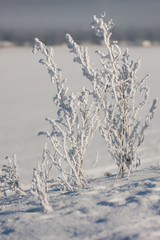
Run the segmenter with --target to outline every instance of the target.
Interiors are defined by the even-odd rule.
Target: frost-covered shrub
[[[48,149],[47,144],[46,142],[43,152],[42,157],[42,162],[40,163],[38,163],[38,170],[40,177],[44,184],[45,188],[45,192],[48,192],[49,190],[49,182],[50,184],[53,180],[54,179],[50,179],[50,177],[53,165],[53,162],[49,160],[47,153]]]
[[[126,169],[128,169],[130,173],[133,167],[140,165],[140,160],[138,154],[138,149],[144,139],[144,133],[154,115],[156,107],[157,99],[152,102],[149,112],[145,115],[145,112],[141,112],[144,107],[148,105],[149,90],[145,82],[148,77],[148,75],[141,79],[137,78],[137,71],[139,70],[141,63],[141,59],[136,62],[130,61],[128,51],[127,49],[123,55],[117,42],[111,40],[113,21],[111,20],[106,24],[104,20],[105,14],[102,14],[100,18],[94,16],[93,22],[91,25],[97,36],[104,39],[105,48],[103,54],[100,50],[96,51],[100,59],[101,68],[96,68],[91,65],[88,54],[87,49],[76,44],[71,36],[67,33],[66,37],[70,51],[75,54],[74,61],[82,65],[82,70],[85,77],[91,82],[93,87],[90,91],[90,94],[92,94],[96,104],[100,105],[101,113],[101,119],[100,130],[102,135],[106,141],[108,149],[112,157],[116,162],[119,168],[118,172],[123,176]]]
[[[32,184],[31,188],[31,192],[42,206],[45,213],[46,212],[51,212],[53,210],[51,205],[50,204],[48,200],[48,197],[46,192],[46,188],[45,181],[43,181],[43,179],[40,174],[41,173],[36,171],[38,170],[34,169],[33,172]]]
[[[8,191],[14,191],[23,194],[25,194],[20,185],[19,179],[17,171],[17,168],[16,155],[13,155],[13,158],[11,159],[8,157],[4,158],[7,160],[7,164],[4,164],[2,167],[0,171],[0,189],[1,195],[6,196]]]
[[[81,92],[73,93],[69,94],[68,88],[65,86],[66,80],[62,78],[61,71],[56,65],[53,60],[53,51],[51,48],[47,48],[44,44],[37,39],[35,39],[35,43],[33,49],[33,53],[36,53],[38,50],[45,58],[40,60],[40,63],[46,66],[52,82],[55,84],[56,94],[53,99],[54,103],[58,108],[57,115],[57,119],[47,118],[46,117],[46,121],[51,125],[51,131],[44,131],[39,133],[39,135],[44,135],[49,140],[45,148],[42,163],[42,170],[41,175],[43,179],[46,183],[46,188],[48,188],[48,184],[54,176],[54,172],[52,177],[49,178],[49,172],[53,171],[54,166],[59,172],[61,176],[55,179],[65,188],[71,190],[78,187],[82,187],[86,186],[87,182],[86,178],[86,174],[84,170],[84,161],[87,149],[90,142],[97,128],[98,122],[98,117],[99,111],[98,107],[95,107],[95,103],[91,104],[90,96],[87,90],[84,87]]]

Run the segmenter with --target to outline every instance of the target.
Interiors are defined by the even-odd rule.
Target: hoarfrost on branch
[[[98,37],[103,37],[105,48],[104,46],[105,52],[97,50],[96,53],[99,57],[101,66],[99,69],[91,66],[86,48],[84,48],[75,43],[72,37],[67,33],[66,38],[70,52],[75,53],[74,61],[81,64],[84,76],[92,83],[92,87],[90,90],[90,94],[92,94],[96,104],[101,111],[100,115],[101,117],[100,131],[106,142],[109,151],[112,157],[118,166],[118,174],[124,175],[124,174],[127,169],[130,173],[133,168],[138,166],[140,163],[140,159],[138,155],[138,149],[144,139],[144,132],[148,127],[156,109],[157,99],[154,99],[148,114],[146,114],[144,121],[141,118],[140,111],[148,104],[149,94],[149,89],[145,82],[148,77],[148,74],[142,79],[137,78],[137,72],[141,65],[141,59],[136,62],[130,61],[128,48],[123,55],[117,41],[112,41],[111,37],[112,35],[113,21],[111,20],[107,23],[105,23],[105,14],[102,14],[100,18],[96,16],[93,17],[93,21],[91,25]]]

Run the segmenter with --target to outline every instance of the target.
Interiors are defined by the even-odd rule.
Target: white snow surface
[[[0,49],[0,166],[5,162],[4,157],[16,153],[19,170],[20,180],[26,192],[26,196],[17,195],[13,194],[5,198],[0,198],[0,239],[5,240],[29,239],[38,240],[68,240],[72,239],[95,240],[129,240],[133,239],[156,240],[160,239],[160,134],[159,121],[160,115],[159,102],[156,115],[150,127],[147,131],[145,140],[140,150],[141,166],[128,177],[121,179],[116,179],[116,173],[117,169],[106,149],[104,140],[97,134],[94,138],[88,150],[86,166],[90,177],[88,186],[87,188],[71,192],[58,191],[58,187],[54,186],[48,195],[53,211],[49,213],[44,213],[41,205],[37,203],[29,191],[32,177],[32,170],[41,159],[45,138],[37,136],[37,133],[48,128],[47,122],[44,121],[45,117],[51,117],[56,116],[56,110],[52,102],[52,98],[54,94],[54,88],[50,82],[46,69],[38,63],[39,55],[33,55],[30,48],[11,48],[9,49]],[[151,90],[150,95],[152,99],[156,97],[160,98],[159,59],[160,47],[151,47],[147,48],[135,47],[130,47],[130,54],[132,59],[143,58],[143,64],[141,68],[140,76],[150,73],[151,77],[146,81]],[[60,68],[62,68],[64,77],[67,77],[69,86],[72,91],[80,90],[83,85],[88,85],[87,81],[83,78],[79,65],[72,63],[73,56],[69,54],[66,46],[55,47],[55,60]],[[94,46],[89,46],[92,62],[96,61],[93,51],[100,47]],[[99,153],[99,161],[96,166],[92,168],[97,156],[97,150]],[[104,176],[105,172],[110,172],[112,176],[108,177]]]

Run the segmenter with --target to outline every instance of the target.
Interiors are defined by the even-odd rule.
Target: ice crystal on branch
[[[33,48],[33,52],[40,51],[44,58],[39,61],[47,67],[50,77],[52,81],[56,86],[56,90],[57,92],[53,99],[58,108],[57,113],[57,119],[46,118],[46,120],[51,126],[51,132],[45,131],[39,133],[39,135],[43,135],[47,137],[49,141],[48,145],[50,146],[45,149],[45,154],[51,166],[55,166],[59,172],[61,177],[57,178],[63,187],[72,190],[78,187],[82,187],[86,186],[87,182],[86,178],[86,174],[84,170],[84,161],[86,154],[88,146],[97,128],[98,122],[98,117],[99,111],[98,107],[95,107],[95,104],[91,104],[90,96],[87,89],[83,88],[81,92],[73,93],[68,95],[68,89],[65,85],[66,79],[62,79],[61,71],[56,65],[53,60],[53,51],[49,49],[42,43],[37,39],[35,39],[35,44]]]
[[[105,46],[103,54],[99,49],[96,53],[99,57],[101,66],[99,69],[91,66],[86,48],[81,47],[75,43],[71,36],[67,34],[66,37],[70,51],[77,56],[73,60],[82,65],[83,75],[91,82],[93,87],[90,92],[93,96],[97,106],[100,106],[101,112],[101,123],[100,130],[102,135],[106,141],[108,149],[119,168],[118,172],[123,176],[126,169],[127,170],[132,171],[132,169],[140,164],[140,160],[138,154],[138,149],[144,139],[144,133],[154,115],[156,107],[157,99],[154,100],[149,111],[144,120],[140,118],[144,113],[140,111],[148,104],[149,90],[145,82],[148,77],[148,74],[142,79],[137,78],[137,72],[141,66],[141,61],[134,62],[129,60],[129,55],[127,49],[123,55],[117,42],[111,40],[113,23],[111,19],[107,24],[104,20],[106,14],[102,14],[100,18],[94,15],[93,22],[91,25],[98,37],[103,37]]]
[[[107,24],[104,20],[105,18],[105,11],[102,15],[101,13],[101,18],[98,18],[95,14],[93,17],[93,23],[92,21],[91,26],[95,31],[96,35],[99,37],[104,37],[104,33],[109,39],[112,34],[112,32],[111,31],[114,25],[113,20],[112,22],[112,18]]]

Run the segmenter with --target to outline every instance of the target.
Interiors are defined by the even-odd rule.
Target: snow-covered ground
[[[91,239],[95,240],[106,239],[120,240],[139,239],[160,239],[160,129],[159,125],[160,109],[158,104],[157,112],[151,125],[146,134],[146,138],[140,150],[141,163],[141,167],[132,174],[129,179],[116,179],[115,175],[116,171],[116,167],[105,147],[105,143],[101,137],[97,134],[93,140],[89,148],[86,167],[91,178],[87,189],[67,193],[63,192],[53,191],[49,193],[49,200],[53,208],[53,212],[44,214],[40,205],[36,204],[33,198],[29,193],[25,196],[18,197],[14,195],[6,198],[0,198],[0,239],[42,239],[46,240],[51,239]],[[45,139],[37,136],[38,132],[47,128],[48,126],[44,119],[55,115],[55,108],[52,102],[52,98],[54,90],[46,71],[38,62],[39,56],[33,55],[30,48],[11,48],[9,49],[0,49],[0,161],[0,165],[5,162],[4,157],[16,153],[22,187],[28,192],[32,176],[32,169],[37,166],[38,161],[41,161],[41,157]],[[140,75],[151,74],[148,83],[151,90],[151,99],[156,97],[160,98],[159,61],[160,47],[151,47],[147,48],[135,47],[130,47],[131,58],[142,58],[143,62]],[[63,69],[63,75],[67,77],[69,86],[72,91],[79,90],[84,84],[88,84],[83,77],[79,66],[72,62],[73,57],[65,46],[55,47],[55,60],[58,66]],[[93,52],[97,47],[90,46],[89,50],[94,63],[95,59]],[[99,151],[99,162],[93,169],[92,166],[96,159],[97,151]],[[104,174],[107,171],[111,172],[111,177],[105,177]]]
[[[131,239],[137,239],[158,240],[160,237],[160,186],[160,166],[154,164],[154,166],[148,167],[135,172],[129,179],[115,179],[115,175],[109,178],[102,177],[92,179],[88,188],[80,191],[63,193],[53,191],[50,195],[50,201],[53,207],[53,213],[44,214],[40,206],[36,205],[31,196],[17,198],[17,196],[5,199],[0,199],[1,208],[0,211],[0,226],[1,239],[8,239],[12,240],[23,239],[63,240],[76,239],[84,239],[105,240],[110,239],[114,240]]]

